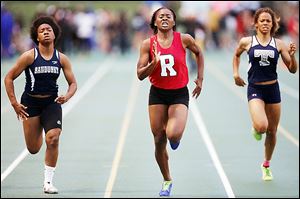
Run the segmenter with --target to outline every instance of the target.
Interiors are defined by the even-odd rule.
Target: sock
[[[264,167],[268,168],[270,165],[270,161],[265,160],[263,164]]]
[[[52,167],[45,165],[44,174],[44,183],[52,184],[52,180],[54,175],[55,167]]]

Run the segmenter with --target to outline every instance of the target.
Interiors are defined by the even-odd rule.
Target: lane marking
[[[298,91],[295,89],[291,87],[279,80],[278,81],[282,91],[284,92],[288,95],[294,98],[298,101],[299,101],[299,91]]]
[[[228,197],[231,198],[235,198],[232,188],[223,168],[221,163],[218,157],[217,153],[209,135],[206,127],[199,110],[197,106],[194,98],[193,97],[190,101],[191,108],[190,108],[193,115],[199,131],[198,131],[202,137],[207,148],[214,165],[220,177]]]
[[[106,187],[105,191],[104,198],[110,198],[112,193],[112,191],[118,171],[119,166],[121,158],[123,151],[124,145],[128,130],[131,119],[136,102],[140,85],[140,84],[137,79],[136,75],[134,72],[134,77],[132,83],[128,101],[126,107],[127,107],[124,118],[119,136],[118,142],[111,169],[109,178]]]
[[[9,166],[1,175],[1,184],[7,176],[15,169],[18,165],[29,153],[26,147],[21,153]]]

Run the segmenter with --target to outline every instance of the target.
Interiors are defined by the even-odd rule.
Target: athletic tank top
[[[51,95],[56,94],[58,93],[58,89],[57,80],[60,74],[61,65],[60,62],[59,53],[55,48],[54,50],[52,58],[50,60],[46,60],[41,56],[39,51],[38,48],[34,48],[34,62],[25,69],[26,84],[25,85],[25,92],[35,95],[38,94],[42,95],[46,95],[50,94]]]
[[[268,81],[277,79],[277,71],[276,73],[278,59],[279,57],[279,53],[276,47],[276,43],[274,38],[272,36],[268,45],[266,46],[262,46],[258,41],[256,37],[257,36],[252,36],[252,40],[251,47],[248,52],[248,60],[249,64],[248,73],[248,82],[250,83],[254,83]]]
[[[157,52],[161,52],[160,56],[160,60],[157,65],[155,69],[149,77],[151,84],[159,88],[166,89],[176,89],[185,87],[188,83],[189,80],[188,75],[188,69],[186,63],[186,52],[182,45],[181,36],[179,32],[173,32],[173,40],[171,46],[168,48],[162,48],[157,40],[157,35],[153,35],[150,39],[150,62],[154,57],[152,51],[154,39],[157,43]]]

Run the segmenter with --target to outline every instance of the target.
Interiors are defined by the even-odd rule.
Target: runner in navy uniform
[[[281,106],[281,100],[277,72],[276,73],[279,55],[281,55],[282,59],[290,73],[296,73],[298,67],[295,57],[296,47],[295,43],[290,43],[288,48],[283,41],[273,37],[278,29],[279,27],[279,20],[274,12],[269,8],[259,8],[254,15],[254,20],[256,31],[256,35],[248,37],[241,38],[235,52],[233,59],[233,74],[236,86],[244,86],[246,84],[239,74],[240,56],[245,50],[248,54],[249,67],[248,72],[248,104],[253,126],[252,131],[256,140],[261,140],[263,134],[266,134],[265,143],[265,151],[264,160],[261,166],[263,176],[263,180],[272,180],[273,178],[270,168],[270,163],[276,143],[276,133],[280,118]]]
[[[18,59],[16,63],[6,76],[4,81],[8,97],[18,117],[23,123],[24,135],[28,151],[32,154],[39,152],[43,142],[43,128],[45,133],[46,148],[44,178],[44,193],[59,193],[53,185],[52,181],[58,157],[59,137],[62,130],[62,110],[61,105],[68,101],[74,94],[77,88],[76,80],[72,70],[71,64],[67,56],[57,51],[54,47],[55,42],[58,38],[60,34],[60,28],[52,17],[42,16],[35,20],[31,28],[31,37],[37,47],[23,53]],[[25,89],[22,95],[20,103],[16,100],[13,81],[25,70],[26,82]],[[59,76],[62,69],[69,86],[65,95],[58,96],[58,90],[57,79]]]

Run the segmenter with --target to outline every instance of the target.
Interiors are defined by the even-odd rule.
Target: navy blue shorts
[[[55,128],[59,128],[62,129],[62,111],[61,104],[56,103],[54,100],[56,99],[57,95],[53,95],[49,97],[43,98],[41,98],[33,97],[24,92],[22,95],[21,100],[21,104],[22,104],[27,107],[26,111],[29,115],[29,117],[41,116],[40,117],[41,124],[44,129],[46,133],[50,130]]]
[[[258,98],[264,101],[266,104],[279,103],[281,102],[281,98],[279,86],[278,82],[276,82],[276,83],[268,85],[258,85],[250,83],[249,83],[247,91],[248,101],[252,100],[250,99]]]
[[[179,89],[164,89],[158,88],[152,85],[150,89],[148,106],[149,105],[160,104],[168,105],[179,104],[183,104],[187,106],[188,108],[189,104],[189,92],[187,86],[184,87]]]

